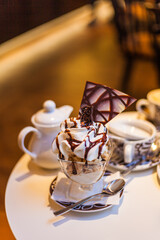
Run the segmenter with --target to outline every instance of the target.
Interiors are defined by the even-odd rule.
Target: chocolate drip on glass
[[[76,167],[74,162],[72,162],[72,174],[74,175],[78,174],[77,173]]]

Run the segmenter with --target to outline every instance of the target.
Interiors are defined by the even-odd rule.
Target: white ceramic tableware
[[[147,93],[147,99],[141,99],[137,101],[136,107],[137,111],[143,114],[148,119],[153,121],[157,124],[160,124],[160,89],[156,89],[151,91]]]
[[[46,101],[45,101],[43,105],[43,109],[39,111],[35,114],[32,116],[31,121],[34,126],[34,127],[30,126],[26,127],[20,131],[19,135],[18,136],[18,143],[21,150],[30,155],[36,164],[44,168],[52,169],[59,168],[60,166],[57,160],[57,155],[52,153],[51,146],[53,141],[56,137],[60,130],[60,123],[68,117],[71,113],[73,109],[73,107],[66,105],[59,108],[56,108],[55,102],[50,100]],[[30,140],[28,148],[25,145],[25,139],[27,135],[32,132],[33,134],[31,140]]]
[[[125,184],[125,183],[124,179],[120,178],[118,179],[112,180],[112,181],[108,183],[103,187],[102,192],[91,195],[70,205],[71,206],[67,206],[67,207],[60,210],[54,212],[55,217],[56,216],[59,216],[64,214],[81,205],[89,200],[98,196],[104,196],[109,197],[114,195],[120,191],[121,190],[122,190]]]
[[[123,155],[125,164],[126,163],[130,163],[131,162],[138,156],[146,155],[150,149],[151,146],[155,139],[156,134],[156,130],[155,126],[151,123],[145,120],[137,119],[127,118],[122,115],[122,117],[120,116],[114,119],[108,124],[109,134],[113,142],[113,150],[114,154],[121,155]]]

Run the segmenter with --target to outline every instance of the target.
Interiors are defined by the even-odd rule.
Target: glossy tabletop
[[[8,220],[13,233],[18,240],[23,240],[34,239],[41,240],[45,239],[49,240],[54,239],[75,239],[79,240],[88,238],[95,240],[99,239],[106,240],[128,239],[132,240],[139,239],[144,239],[148,240],[153,239],[159,239],[160,233],[159,223],[160,215],[160,185],[157,175],[156,168],[149,169],[144,171],[132,173],[126,178],[127,181],[123,196],[120,201],[120,204],[100,212],[88,213],[71,212],[66,214],[63,219],[55,222],[53,212],[53,210],[59,210],[61,207],[50,199],[49,194],[49,188],[52,181],[57,174],[59,170],[45,170],[40,168],[33,163],[29,156],[25,154],[17,163],[12,172],[7,185],[5,197],[5,206]]]

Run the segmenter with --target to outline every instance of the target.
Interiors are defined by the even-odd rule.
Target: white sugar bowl
[[[51,100],[48,100],[43,103],[43,109],[39,111],[31,117],[31,121],[34,126],[34,127],[30,126],[26,127],[20,131],[19,135],[18,136],[18,144],[21,150],[30,155],[32,159],[35,163],[41,167],[49,169],[53,169],[58,168],[60,167],[57,158],[56,154],[53,154],[51,147],[53,141],[56,137],[57,135],[60,131],[60,123],[67,118],[68,118],[73,110],[73,107],[69,106],[70,105],[65,105],[59,108],[56,108],[56,106],[55,102]],[[26,137],[30,132],[33,132],[32,136],[29,142],[28,148],[26,147],[24,142]]]

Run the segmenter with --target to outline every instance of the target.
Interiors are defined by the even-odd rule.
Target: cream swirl
[[[80,119],[74,118],[69,118],[67,119],[61,123],[61,131],[57,136],[52,145],[52,149],[55,153],[59,154],[59,157],[66,160],[70,160],[70,159],[78,161],[86,160],[87,161],[93,161],[97,160],[101,161],[103,159],[108,159],[108,148],[107,144],[108,140],[107,130],[105,126],[102,124],[93,122],[93,124],[87,127],[81,126],[81,122]]]

